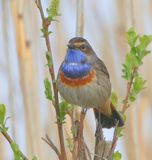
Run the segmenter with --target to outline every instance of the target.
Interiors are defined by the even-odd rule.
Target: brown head
[[[73,49],[78,49],[82,51],[83,52],[88,55],[93,54],[94,54],[94,52],[88,41],[82,37],[75,37],[71,39],[68,44],[68,48]]]

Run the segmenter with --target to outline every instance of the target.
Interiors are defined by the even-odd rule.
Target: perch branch
[[[77,157],[81,157],[81,153],[82,154],[86,155],[85,154],[84,139],[83,138],[83,131],[84,125],[83,127],[84,120],[87,110],[88,109],[82,109],[80,116],[80,122],[78,124],[78,153]]]
[[[92,160],[91,154],[89,149],[86,143],[85,142],[84,140],[84,145],[88,155],[89,160]]]
[[[53,85],[54,96],[55,100],[54,105],[56,113],[56,116],[59,117],[60,113],[59,109],[59,105],[58,92],[55,80],[55,76],[53,64],[50,68],[49,66],[49,70],[51,77]],[[65,149],[64,140],[63,132],[62,123],[57,120],[58,131],[60,144],[60,148],[62,159],[65,160],[67,159],[66,153]],[[46,19],[48,18],[45,18],[41,2],[41,0],[35,0],[35,2],[40,12],[41,17],[42,21],[42,25],[46,32],[47,33],[49,33],[48,29],[51,23]],[[47,49],[47,50],[49,53],[52,59],[51,45],[49,37],[49,34],[45,34],[44,36]]]
[[[78,123],[76,123],[77,133],[77,137],[74,137],[74,148],[76,148],[76,152],[75,153],[77,152],[77,159],[83,160],[87,159],[86,157],[86,153],[85,151],[86,149],[84,140],[83,135],[83,126],[84,120],[87,110],[83,109],[82,110],[80,115],[80,119]],[[84,20],[84,15],[83,17],[84,12],[83,5],[84,1],[82,0],[77,0],[77,4],[76,19],[76,36],[83,36]],[[77,110],[76,111],[77,113]]]

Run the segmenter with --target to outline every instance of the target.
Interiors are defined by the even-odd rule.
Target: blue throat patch
[[[91,64],[87,63],[87,58],[85,54],[79,50],[77,49],[68,49],[65,59],[61,67],[61,69],[65,75],[66,76],[70,78],[76,79],[77,78],[81,78],[87,75],[91,69]]]

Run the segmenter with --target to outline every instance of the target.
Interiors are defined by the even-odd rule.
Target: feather
[[[62,65],[61,68],[61,69],[65,75],[66,76],[73,79],[80,78],[81,78],[87,75],[90,71],[92,67],[91,68],[91,64],[87,63],[87,58],[85,54],[79,50],[72,49],[68,49],[67,54],[65,58],[65,60]]]

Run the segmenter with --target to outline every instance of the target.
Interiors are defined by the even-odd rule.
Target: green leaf
[[[19,146],[14,142],[12,144],[11,142],[11,147],[14,153],[14,159],[17,160],[23,160],[23,159],[20,152]]]
[[[140,37],[139,40],[139,44],[138,49],[139,47],[140,52],[144,51],[148,45],[152,42],[152,36],[150,35],[151,36],[145,35],[144,35]],[[143,54],[143,56],[144,56],[144,55]]]
[[[52,31],[48,31],[48,35],[49,35],[53,33]]]
[[[134,29],[132,27],[131,30],[130,28],[126,34],[128,43],[130,46],[130,50],[128,54],[126,55],[125,62],[123,65],[123,69],[122,70],[123,74],[122,77],[128,81],[130,84],[130,81],[133,81],[133,86],[131,87],[131,91],[129,95],[129,99],[132,103],[133,102],[136,100],[137,95],[145,86],[146,81],[141,78],[143,77],[138,76],[138,71],[137,69],[143,64],[143,60],[144,56],[145,56],[151,52],[148,50],[147,49],[148,45],[152,42],[152,35],[137,35]],[[136,73],[134,72],[136,69]]]
[[[132,103],[133,102],[135,101],[137,96],[140,92],[141,90],[145,88],[146,81],[142,79],[144,78],[140,77],[142,76],[136,75],[134,79],[133,86],[130,94],[129,95],[129,99]]]
[[[127,67],[133,69],[138,66],[138,63],[136,57],[132,54],[127,54],[126,57],[126,63],[125,63]]]
[[[45,34],[46,36],[46,32],[47,32],[45,28],[41,28],[41,32],[43,33],[43,38],[44,36]]]
[[[55,21],[55,18],[60,15],[59,12],[59,2],[61,1],[57,0],[52,0],[50,5],[47,9],[46,12],[47,10],[48,16],[47,18],[49,22],[54,21]]]
[[[60,116],[58,118],[59,121],[63,123],[64,123],[65,117],[67,113],[68,108],[69,110],[70,105],[71,104],[69,104],[64,100],[62,100],[59,105],[60,112]]]
[[[117,152],[113,153],[113,160],[121,160],[122,156],[120,152],[119,151],[115,151]]]
[[[123,119],[124,123],[125,123],[127,118],[125,114],[123,112],[119,112],[121,115]]]
[[[123,127],[117,127],[116,130],[117,137],[122,137],[123,135]],[[123,119],[124,125],[126,121],[126,116],[123,112],[119,111],[119,114],[121,114],[121,116]]]
[[[0,124],[3,125],[4,125],[5,116],[6,112],[6,108],[4,104],[0,104]]]
[[[69,137],[67,138],[66,138],[69,150],[72,151],[73,151],[74,147],[73,140],[73,138]]]
[[[117,127],[116,129],[117,137],[122,137],[123,135],[123,128],[121,127]]]
[[[138,38],[138,35],[136,33],[134,28],[130,28],[126,34],[127,39],[128,43],[130,46],[130,47],[134,47],[136,42]]]
[[[135,80],[133,84],[133,90],[135,94],[137,94],[143,89],[144,89],[146,82],[146,80],[142,80],[144,79],[142,77],[138,75],[138,76],[135,77]]]
[[[36,156],[35,156],[31,159],[34,160],[38,160]]]
[[[139,45],[137,47],[137,58],[139,62],[139,65],[143,64],[142,63],[143,58],[148,54],[151,52],[147,50],[148,45],[152,42],[152,36],[150,35],[151,36],[145,35],[142,36],[140,36],[139,39]]]
[[[49,80],[48,79],[47,77],[44,81],[45,90],[45,94],[47,99],[52,100],[52,95],[51,84]]]
[[[147,49],[148,45],[152,42],[152,35],[146,35],[140,36],[142,35],[137,35],[134,29],[135,28],[130,28],[126,34],[127,39],[128,43],[129,44],[131,49],[130,50],[130,54],[133,54],[135,56],[138,63],[138,66],[142,65],[143,63],[142,61],[144,56],[145,56],[151,52],[148,50]],[[125,76],[124,77],[126,80]]]
[[[123,64],[123,70],[122,68],[123,76],[122,77],[127,80],[130,80],[132,76],[134,68],[136,68],[138,66],[138,62],[137,59],[134,54],[129,54],[129,52],[126,56],[125,60],[125,64]]]
[[[116,93],[114,92],[112,92],[111,95],[111,101],[114,107],[115,105],[115,108],[118,104],[118,97]]]
[[[42,28],[40,29],[43,34],[46,32],[45,29],[46,28]]]
[[[129,99],[132,103],[133,102],[136,100],[136,96],[132,94],[129,95]]]
[[[76,125],[72,125],[71,130],[73,137],[76,137],[78,132],[78,129]]]
[[[47,34],[48,37],[52,32],[53,31],[49,31],[43,27],[42,29],[41,27],[41,32],[43,33],[42,37],[44,38]]]
[[[46,52],[46,54],[47,64],[49,68],[52,66],[52,60],[50,52]]]

